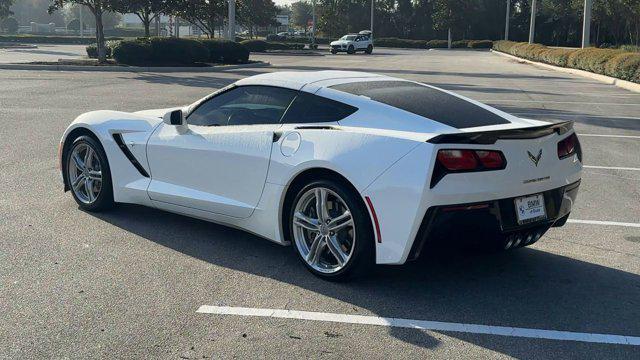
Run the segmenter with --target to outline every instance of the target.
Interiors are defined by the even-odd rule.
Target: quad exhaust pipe
[[[542,237],[543,231],[541,230],[537,230],[535,231],[528,231],[511,234],[506,238],[504,245],[505,250],[513,249],[517,248],[521,246],[525,246],[530,245],[536,242]]]

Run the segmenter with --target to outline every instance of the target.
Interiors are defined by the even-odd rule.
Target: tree
[[[121,19],[121,14],[113,11],[104,11],[102,17],[103,29],[108,29],[116,27],[120,23]],[[72,6],[66,6],[65,9],[65,16],[64,16],[67,27],[70,22],[74,20],[79,20],[80,16],[80,5],[74,5]],[[95,28],[95,19],[89,15],[85,8],[85,13],[83,17],[83,22],[86,29],[91,28]],[[76,26],[76,29],[79,29],[79,26]]]
[[[267,26],[275,23],[275,17],[277,13],[277,8],[272,0],[241,0],[238,5],[237,9],[238,15],[238,22],[248,28],[250,33],[250,37],[253,38],[253,29],[257,26]]]
[[[469,19],[473,16],[477,16],[471,10],[473,2],[469,0],[434,0],[434,11],[432,15],[435,30],[448,30],[462,32],[466,30],[467,19]]]
[[[66,25],[63,14],[60,11],[50,15],[47,10],[52,0],[23,0],[15,1],[11,9],[16,19],[22,25],[28,25],[32,22],[44,24],[53,23],[57,26],[61,27]]]
[[[8,17],[6,18],[1,20],[0,23],[0,30],[6,31],[6,32],[10,34],[14,34],[18,32],[19,26],[19,25],[16,19],[12,17]]]
[[[226,8],[226,0],[178,0],[173,2],[165,11],[173,14],[187,21],[196,26],[210,38],[214,36],[215,30],[217,26],[222,24],[224,17],[223,13]]]
[[[309,2],[303,1],[299,1],[291,4],[291,21],[293,25],[306,29],[308,23],[312,18],[312,6]]]
[[[11,15],[13,15],[13,12],[9,10],[11,9],[10,8],[13,4],[14,0],[0,0],[0,19],[2,19]]]
[[[117,0],[116,3],[115,10],[121,13],[133,13],[140,19],[144,27],[145,35],[146,37],[150,37],[150,29],[151,23],[167,9],[168,5],[167,1],[163,0]]]
[[[96,40],[98,56],[98,61],[102,63],[106,62],[106,53],[104,32],[103,23],[103,15],[106,11],[113,10],[118,0],[52,0],[52,3],[49,8],[49,13],[52,13],[63,8],[66,3],[68,3],[86,6],[94,16],[96,31]]]

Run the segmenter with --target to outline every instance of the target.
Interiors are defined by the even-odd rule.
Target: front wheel
[[[327,280],[342,280],[357,274],[362,274],[373,262],[374,238],[368,213],[361,200],[349,189],[340,183],[329,180],[320,180],[310,183],[299,190],[292,204],[288,218],[290,234],[295,252],[308,269],[315,275]]]
[[[94,138],[87,136],[80,136],[74,140],[70,148],[65,156],[66,162],[65,169],[69,187],[75,200],[82,209],[89,211],[99,211],[108,209],[114,205],[112,183],[110,170],[106,155],[101,145]]]
[[[332,49],[330,50],[331,54],[335,54],[333,55],[337,54],[337,50]]]
[[[355,48],[351,45],[350,45],[347,50],[347,53],[350,54],[354,54],[355,52]]]

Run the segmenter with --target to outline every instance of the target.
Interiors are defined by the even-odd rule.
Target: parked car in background
[[[353,54],[358,51],[363,51],[368,54],[371,54],[373,51],[373,44],[372,35],[370,31],[362,31],[357,34],[348,34],[337,40],[330,43],[330,50],[333,55],[339,52],[346,52],[349,54]]]

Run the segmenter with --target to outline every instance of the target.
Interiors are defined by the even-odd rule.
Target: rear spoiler
[[[547,125],[523,128],[501,130],[446,134],[438,135],[426,141],[435,144],[493,144],[500,139],[530,139],[539,138],[554,133],[561,135],[567,132],[573,128],[573,121],[568,121],[564,122],[560,122]]]

